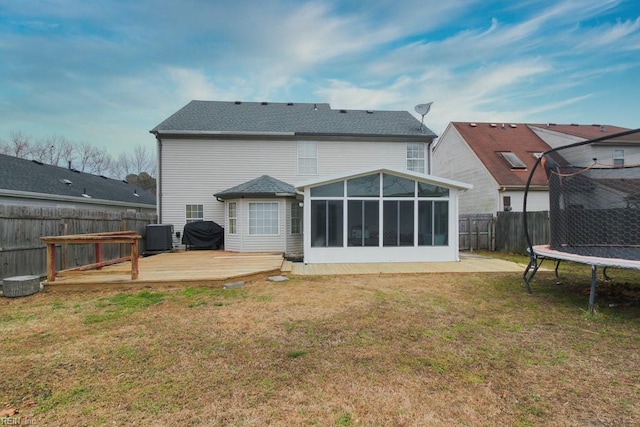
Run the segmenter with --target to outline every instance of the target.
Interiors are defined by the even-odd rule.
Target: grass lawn
[[[0,417],[0,423],[47,425],[252,425],[382,426],[449,425],[640,425],[640,271],[609,269],[614,283],[600,286],[595,315],[587,313],[590,267],[563,263],[560,270],[564,282],[558,286],[552,272],[539,272],[533,283],[534,295],[526,294],[520,273],[482,274],[424,274],[377,276],[296,277],[282,284],[258,280],[239,289],[182,288],[117,291],[60,292],[48,291],[24,298],[0,298]]]

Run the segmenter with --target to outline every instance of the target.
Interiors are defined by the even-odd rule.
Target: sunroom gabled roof
[[[247,197],[294,197],[297,195],[295,187],[287,183],[267,175],[262,176],[214,194],[215,197],[223,200]]]
[[[376,173],[386,173],[402,177],[432,184],[452,189],[463,190],[473,189],[473,185],[432,175],[414,172],[406,170],[400,170],[383,167],[378,168],[355,170],[345,174],[335,175],[323,177],[298,184],[295,188],[301,192],[307,187],[312,187],[338,181]]]

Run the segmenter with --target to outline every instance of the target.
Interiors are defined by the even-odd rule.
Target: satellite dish
[[[416,105],[414,108],[417,113],[421,115],[421,121],[420,130],[422,129],[424,118],[425,115],[429,112],[433,102],[428,102],[428,103]]]

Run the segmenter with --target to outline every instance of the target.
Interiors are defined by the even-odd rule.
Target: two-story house
[[[460,198],[459,207],[461,214],[494,214],[498,211],[522,211],[526,185],[531,171],[541,154],[554,148],[618,133],[629,129],[605,125],[572,125],[509,123],[451,122],[433,149],[433,173],[441,177],[474,183],[473,189],[464,193]],[[593,163],[595,158],[600,167],[620,166],[629,163],[640,163],[640,143],[636,135],[635,140],[605,140],[599,143],[586,145],[580,150],[572,150],[575,156],[563,160],[567,163],[586,166]],[[549,211],[548,179],[543,168],[538,168],[532,177],[527,198],[527,211]]]
[[[458,260],[457,193],[472,186],[459,182],[429,175],[431,146],[436,135],[407,111],[349,110],[332,109],[328,104],[251,102],[192,101],[150,131],[156,137],[158,157],[158,206],[159,222],[173,225],[178,231],[188,222],[203,220],[215,221],[225,228],[225,250],[244,252],[282,252],[286,254],[304,254],[304,262],[373,262]]]

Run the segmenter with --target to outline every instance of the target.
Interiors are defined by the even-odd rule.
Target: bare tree
[[[138,145],[134,151],[133,158],[134,168],[138,170],[135,172],[139,175],[144,172],[145,172],[151,176],[155,176],[155,170],[156,160],[153,154],[147,147],[142,145]]]
[[[34,145],[30,138],[21,131],[15,131],[10,133],[10,138],[7,142],[0,139],[0,153],[33,160],[52,165],[72,168],[89,173],[108,176],[118,179],[124,179],[129,176],[134,175],[146,188],[152,190],[155,185],[156,163],[155,152],[140,144],[134,148],[133,153],[122,153],[115,159],[103,148],[94,146],[86,142],[78,143],[70,141],[61,136],[54,135],[39,140]]]
[[[112,174],[117,177],[124,178],[130,175],[139,175],[144,172],[145,173],[152,177],[155,176],[156,170],[156,164],[155,153],[145,147],[146,146],[139,145],[135,147],[133,154],[122,153],[114,161],[112,167]]]
[[[72,161],[74,153],[74,144],[65,138],[57,135],[53,135],[40,140],[32,147],[31,154],[32,159],[51,165],[58,166],[67,166],[70,161]]]
[[[84,142],[74,147],[75,156],[74,157],[76,162],[73,167],[81,171],[101,175],[108,175],[111,171],[113,161],[111,156],[105,149],[93,146],[86,142]]]
[[[26,158],[30,155],[31,147],[30,138],[24,134],[20,131],[12,131],[10,134],[10,140],[6,147],[6,154],[14,156],[20,158]]]
[[[121,153],[113,162],[111,166],[111,176],[121,179],[125,179],[127,175],[134,173],[132,163],[131,156],[125,153]]]

